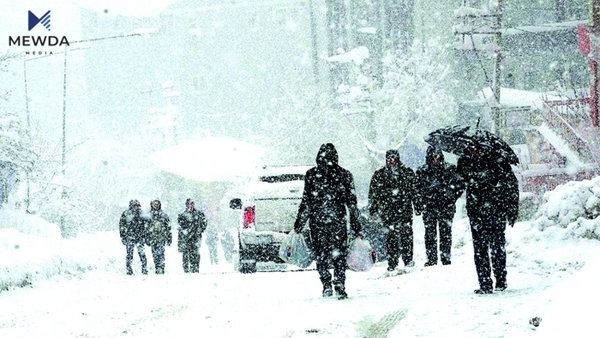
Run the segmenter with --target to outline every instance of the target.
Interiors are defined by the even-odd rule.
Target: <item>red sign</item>
[[[592,32],[589,26],[580,25],[577,27],[578,43],[578,50],[583,54],[596,61],[600,61],[600,35],[596,32]]]
[[[588,27],[583,25],[579,25],[577,28],[578,42],[577,46],[579,51],[583,54],[588,55],[590,51],[590,47],[589,32]]]

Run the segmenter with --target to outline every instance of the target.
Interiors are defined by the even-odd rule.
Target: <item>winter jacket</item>
[[[473,157],[465,152],[459,159],[457,165],[457,172],[463,177],[466,188],[466,207],[469,218],[473,219],[486,221],[491,220],[506,220],[511,226],[515,223],[518,216],[519,202],[519,192],[518,181],[512,169],[506,160],[501,157],[488,155],[484,153],[480,158]]]
[[[159,206],[156,210],[153,206],[150,212],[148,220],[148,245],[152,246],[161,245],[171,245],[172,241],[172,229],[170,224],[170,220],[168,216],[164,211],[160,209],[160,201]]]
[[[146,236],[146,223],[141,214],[141,209],[133,202],[138,202],[133,200],[130,203],[129,209],[125,210],[120,217],[119,226],[120,237],[123,244],[135,244],[139,243],[144,244]]]
[[[177,219],[178,221],[178,251],[183,252],[191,250],[198,250],[199,248],[202,237],[202,233],[206,230],[207,224],[206,218],[203,212],[195,209],[191,210],[187,210],[179,214]]]
[[[439,211],[444,213],[451,212],[453,215],[456,210],[456,201],[462,193],[464,189],[464,183],[457,171],[456,166],[445,162],[442,152],[431,147],[426,150],[426,164],[420,167],[416,170],[418,199],[414,209],[419,213],[425,210],[435,212]],[[434,157],[439,159],[435,162]]]
[[[346,208],[348,209],[350,226],[354,234],[359,234],[361,228],[352,173],[338,165],[338,154],[333,144],[329,143],[321,146],[316,159],[317,166],[308,170],[305,176],[305,182],[302,200],[299,207],[297,216],[294,226],[295,232],[300,232],[308,220],[313,245],[320,246],[331,244],[335,246],[345,245],[347,238],[347,213]]]
[[[376,170],[372,177],[370,184],[368,209],[371,216],[379,216],[384,225],[388,225],[411,222],[413,215],[413,206],[416,202],[417,195],[416,186],[416,175],[412,169],[403,165],[402,163],[398,163],[395,171],[387,166]]]

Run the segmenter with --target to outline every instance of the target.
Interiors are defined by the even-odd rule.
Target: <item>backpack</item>
[[[164,223],[159,220],[151,220],[148,229],[149,239],[151,244],[157,244],[165,241],[166,240]]]

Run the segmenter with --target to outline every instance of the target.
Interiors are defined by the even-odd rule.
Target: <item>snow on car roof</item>
[[[305,165],[283,166],[270,166],[266,165],[261,169],[257,172],[258,176],[272,175],[291,174],[305,174],[307,170],[308,170],[314,166]]]

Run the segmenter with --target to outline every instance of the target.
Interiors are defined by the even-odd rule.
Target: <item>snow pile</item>
[[[30,285],[38,281],[50,279],[56,276],[66,277],[79,275],[84,272],[98,269],[115,271],[122,268],[124,258],[122,251],[116,246],[106,246],[109,237],[113,237],[115,242],[120,243],[117,232],[97,233],[93,235],[83,235],[70,239],[63,239],[57,226],[36,217],[12,211],[2,211],[0,213],[3,228],[9,224],[15,227],[0,229],[0,291]]]
[[[567,229],[570,236],[600,240],[600,176],[593,179],[581,181],[573,181],[559,186],[553,191],[545,193],[543,197],[543,202],[536,215],[536,219],[535,223],[539,230],[543,231],[552,226],[556,226]]]
[[[34,216],[25,214],[19,210],[8,210],[4,209],[0,210],[1,216],[0,229],[7,228],[15,229],[22,233],[47,238],[61,238],[61,233],[59,228],[56,224],[49,223],[42,219]]]

